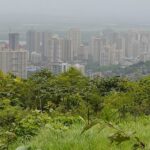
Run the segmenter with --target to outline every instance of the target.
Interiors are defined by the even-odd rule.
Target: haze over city
[[[50,70],[55,74],[58,74],[67,70],[73,66],[81,69],[83,74],[91,76],[96,73],[103,75],[99,71],[101,67],[115,65],[123,68],[141,62],[147,62],[150,58],[150,13],[149,11],[150,1],[146,0],[41,0],[0,0],[1,7],[0,12],[0,35],[1,45],[0,43],[1,52],[0,69],[7,73],[7,72],[11,72],[26,79],[30,74],[30,72],[35,72],[39,69],[46,68]],[[11,64],[18,64],[18,68]],[[10,64],[6,63],[9,58],[10,60]],[[15,54],[15,60],[11,56]],[[10,56],[7,58],[6,52]]]
[[[149,24],[150,22],[150,13],[149,9],[150,1],[148,0],[41,0],[10,0],[0,0],[1,7],[0,12],[1,16],[3,16],[1,21],[2,23],[2,20],[9,21],[9,18],[10,19],[15,22],[19,22],[21,20],[14,20],[17,18],[27,21],[31,21],[31,17],[33,21],[33,22],[37,20],[37,17],[42,23],[43,19],[42,16],[45,16],[45,20],[46,22],[46,19],[50,21],[51,19],[56,21],[58,19],[64,20],[65,22],[65,18],[68,22],[74,20],[83,22],[85,21],[89,23],[91,21],[98,22],[102,22],[116,23],[120,22],[125,23],[142,23]],[[39,19],[37,15],[41,16],[41,19],[40,17]]]

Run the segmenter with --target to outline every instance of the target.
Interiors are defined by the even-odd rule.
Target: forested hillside
[[[115,77],[109,78],[97,78],[91,79],[84,76],[77,70],[72,67],[69,71],[56,76],[47,70],[43,70],[34,74],[29,79],[21,79],[11,74],[5,74],[0,71],[0,150],[81,150],[97,150],[101,149],[104,150],[108,149],[117,150],[127,150],[150,149],[150,116],[150,77],[148,76],[136,81],[131,81],[126,78]]]
[[[135,64],[129,66],[123,67],[119,65],[102,66],[100,68],[98,64],[93,64],[87,65],[87,69],[90,70],[92,70],[94,72],[100,72],[103,74],[101,75],[108,76],[116,76],[127,77],[131,79],[136,80],[144,76],[146,76],[150,74],[150,61],[145,61],[147,62],[139,62]]]

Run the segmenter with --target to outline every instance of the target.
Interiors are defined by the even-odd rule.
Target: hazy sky
[[[125,19],[146,20],[150,20],[150,0],[0,0],[0,14],[48,14],[54,16],[72,17],[76,17],[83,18],[83,17],[88,18],[96,17],[121,19]]]

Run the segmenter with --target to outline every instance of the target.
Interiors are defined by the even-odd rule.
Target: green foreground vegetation
[[[131,139],[126,139],[124,136],[124,140],[119,137],[118,137],[113,134],[119,133],[115,131],[117,130],[110,127],[107,127],[102,130],[103,126],[99,125],[97,125],[83,134],[81,134],[81,131],[83,131],[83,125],[77,125],[65,131],[55,131],[50,128],[47,127],[41,130],[40,133],[29,142],[26,144],[34,150],[104,150],[108,149],[113,150],[130,150],[139,149],[145,149],[149,150],[150,148],[150,142],[149,144],[150,135],[148,132],[150,131],[150,127],[149,123],[150,119],[148,118],[141,118],[137,121],[123,122],[118,124],[119,128],[123,130],[130,138]],[[140,145],[134,137],[136,135],[144,144],[146,143],[148,144],[144,147],[144,145]],[[10,148],[14,150],[16,146],[17,148],[20,144],[21,143],[17,144],[12,147]],[[114,138],[114,143],[111,143],[111,137],[110,139],[111,136],[113,140]],[[117,140],[117,138],[120,139],[120,143]],[[131,133],[135,132],[135,135]]]
[[[78,70],[71,68],[68,72],[55,76],[47,70],[43,70],[34,74],[29,79],[21,79],[10,74],[4,74],[0,71],[0,150],[104,150],[108,149],[113,150],[150,150],[150,77],[148,76],[136,81],[130,81],[129,79],[117,77],[107,78],[98,78],[90,79],[82,75]]]

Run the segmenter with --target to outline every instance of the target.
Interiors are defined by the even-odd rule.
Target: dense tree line
[[[29,137],[37,134],[37,130],[48,122],[52,124],[57,116],[80,116],[89,122],[94,118],[101,118],[105,120],[110,120],[115,118],[117,121],[130,115],[137,117],[143,115],[150,115],[150,76],[146,77],[137,81],[131,81],[126,78],[115,77],[107,78],[95,78],[91,79],[82,75],[77,69],[71,68],[69,71],[56,76],[47,70],[43,70],[33,74],[30,78],[26,79],[22,79],[15,76],[11,74],[4,74],[0,71],[0,135],[1,133],[0,143],[7,143],[8,146],[12,141],[18,137],[30,138]],[[75,119],[66,120],[62,119],[65,124],[69,124]]]

